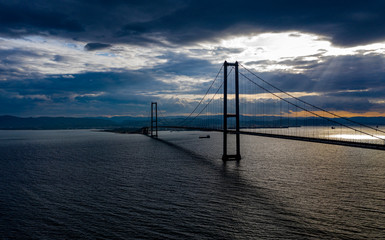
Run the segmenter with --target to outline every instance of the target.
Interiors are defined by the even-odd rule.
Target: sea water
[[[376,239],[385,239],[385,152],[381,151],[253,136],[241,136],[241,161],[223,163],[221,159],[222,153],[222,133],[182,132],[159,132],[159,139],[153,139],[143,135],[110,133],[87,130],[54,130],[50,131],[0,131],[0,239]],[[232,135],[229,139],[229,153],[234,152]],[[211,138],[198,138],[208,134]]]

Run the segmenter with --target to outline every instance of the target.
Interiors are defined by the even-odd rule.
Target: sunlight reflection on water
[[[383,135],[373,135],[376,137],[374,137],[367,135],[362,135],[344,134],[336,134],[334,135],[330,135],[331,138],[351,139],[364,140],[378,140],[376,139],[381,138],[385,140],[385,136]]]

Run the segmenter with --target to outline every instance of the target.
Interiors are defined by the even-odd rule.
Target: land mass
[[[0,130],[39,130],[62,129],[108,129],[118,131],[134,132],[139,131],[143,127],[150,125],[150,119],[145,117],[113,117],[109,118],[105,117],[87,117],[83,118],[67,117],[30,117],[26,118],[13,116],[0,116]],[[333,119],[334,123],[324,119],[308,118],[285,118],[272,116],[258,117],[241,116],[241,121],[243,126],[253,128],[263,127],[287,127],[310,126],[338,126],[338,122],[347,125],[352,125],[351,122],[341,119]],[[363,124],[373,126],[385,126],[385,117],[354,117],[347,119]],[[212,116],[209,121],[197,117],[194,121],[194,126],[202,126],[209,127],[221,126],[222,120],[222,116]],[[183,122],[185,117],[181,116],[177,117],[167,117],[164,122],[160,121],[158,125],[160,126],[164,125],[173,126],[188,125],[188,121]],[[208,121],[213,126],[207,126]]]

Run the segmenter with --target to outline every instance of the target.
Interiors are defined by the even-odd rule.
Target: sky
[[[385,1],[380,0],[362,1],[316,1],[291,1],[273,0],[265,1],[153,0],[56,0],[0,0],[0,115],[11,115],[23,117],[56,116],[92,117],[97,116],[146,116],[152,100],[157,101],[166,115],[188,114],[200,100],[224,61],[237,61],[278,87],[318,106],[345,116],[385,116]]]

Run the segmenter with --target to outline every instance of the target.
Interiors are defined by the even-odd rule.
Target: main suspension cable
[[[345,117],[339,115],[324,109],[320,107],[318,107],[299,98],[298,98],[287,92],[282,90],[279,88],[271,84],[251,71],[243,65],[242,64],[238,64],[241,66],[247,71],[265,83],[277,90],[299,101],[310,106],[319,110],[327,113],[334,116],[352,123],[377,131],[384,133],[385,133],[385,131],[375,128],[365,124],[360,123]]]
[[[385,139],[382,138],[362,131],[338,122],[329,118],[325,117],[322,116],[314,112],[308,110],[285,99],[274,93],[262,86],[252,80],[248,77],[242,73],[238,73],[254,84],[260,88],[285,102],[305,111],[316,116],[334,123],[347,128],[361,133],[380,140],[384,141]]]
[[[177,124],[177,125],[181,124],[187,120],[198,108],[200,106],[204,99],[207,95],[217,79],[223,68],[224,64],[222,64],[220,69],[217,74],[215,78],[212,82],[209,88],[208,89],[205,94],[197,105],[194,109],[187,117]]]
[[[191,122],[195,120],[207,107],[210,104],[217,94],[222,87],[224,83],[223,80],[221,84],[213,96],[209,101],[202,109],[194,118],[191,119],[193,120],[188,120]],[[233,69],[232,67],[227,75],[228,76],[230,75]]]

